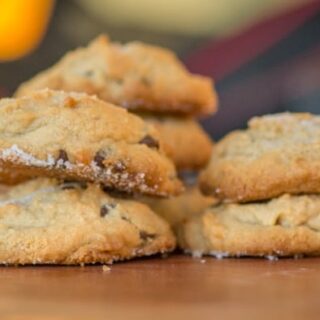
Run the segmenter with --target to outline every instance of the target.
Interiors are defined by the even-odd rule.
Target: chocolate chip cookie
[[[196,217],[180,225],[178,232],[178,238],[179,244],[184,250],[197,256],[204,254],[218,257],[239,256],[264,256],[269,257],[303,255],[320,255],[320,195],[309,195],[293,196],[287,194],[266,202],[245,204],[223,204],[207,209],[202,216]]]
[[[232,132],[215,145],[209,166],[202,173],[200,179],[201,188],[204,193],[213,195],[221,199],[236,202],[247,202],[273,198],[285,193],[298,194],[320,193],[320,117],[309,114],[295,114],[285,113],[254,118],[250,121],[248,129]]]
[[[162,150],[162,143],[155,129],[127,111],[85,94],[63,92],[48,90],[41,90],[24,97],[13,99],[1,99],[0,104],[0,171],[13,172],[17,175],[34,176],[50,176],[89,181],[100,183],[107,187],[130,193],[141,193],[162,196],[179,193],[183,188],[176,176],[174,165],[164,154]]]
[[[39,178],[6,189],[0,193],[0,264],[77,264],[110,263],[114,261],[129,259],[173,250],[175,246],[175,239],[167,223],[150,210],[147,206],[135,201],[114,198],[102,191],[99,186],[85,183],[67,182],[62,183],[53,179]]]

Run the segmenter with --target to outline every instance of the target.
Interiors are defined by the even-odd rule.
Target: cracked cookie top
[[[268,199],[287,193],[293,194],[320,193],[320,116],[304,113],[284,113],[252,118],[247,129],[232,132],[215,145],[209,165],[201,174],[200,183],[202,191],[208,194],[212,194],[223,200],[237,202],[247,202]]]
[[[210,78],[191,74],[170,50],[137,42],[122,44],[110,42],[108,38],[102,35],[93,40],[87,47],[77,49],[66,54],[59,62],[49,69],[42,72],[20,86],[16,93],[19,97],[37,89],[48,88],[58,90],[84,92],[97,95],[101,99],[118,105],[131,110],[138,110],[193,115],[207,115],[215,111],[217,107],[217,98]]]

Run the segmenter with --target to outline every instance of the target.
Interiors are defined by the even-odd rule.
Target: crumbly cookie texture
[[[185,192],[179,196],[166,199],[158,199],[149,197],[139,198],[142,202],[147,204],[154,212],[158,214],[166,220],[175,229],[177,225],[186,221],[192,217],[201,215],[205,209],[214,204],[218,201],[212,197],[202,195],[198,187],[197,186],[187,187]]]
[[[306,193],[320,193],[320,117],[309,114],[295,114],[285,113],[283,114],[269,115],[252,119],[247,130],[232,132],[215,145],[209,165],[200,176],[200,182],[201,188],[204,193],[213,195],[221,199],[236,202],[246,202],[273,198],[285,193],[297,194]]]
[[[194,218],[179,226],[178,239],[179,244],[184,250],[197,256],[204,254],[218,257],[239,256],[263,256],[268,257],[306,255],[320,255],[320,195],[292,196],[287,194],[267,202],[246,204],[223,204],[207,209],[202,216]]]
[[[190,74],[172,52],[162,48],[135,42],[124,44],[110,42],[106,36],[99,36],[85,48],[80,48],[67,54],[55,65],[48,70],[44,71],[20,86],[15,96],[22,96],[38,89],[48,88],[58,90],[84,92],[95,95],[104,100],[132,110],[141,110],[198,115],[206,115],[216,111],[217,99],[212,82],[209,78]]]
[[[167,223],[159,217],[146,206],[138,202],[114,198],[103,192],[98,185],[70,182],[60,183],[56,180],[44,178],[39,178],[8,188],[0,194],[0,264],[77,264],[110,263],[114,261],[129,259],[173,250],[175,246],[175,239]]]
[[[155,129],[127,111],[85,94],[67,93],[59,91],[41,90],[24,97],[13,99],[1,99],[0,104],[0,169],[5,172],[14,172],[16,177],[25,176],[52,176],[96,182],[117,190],[132,193],[142,193],[162,196],[179,193],[182,188],[181,182],[177,179],[174,166],[162,151],[162,143]]]
[[[210,159],[213,144],[211,139],[197,122],[190,118],[166,116],[155,116],[143,114],[139,114],[143,120],[155,126],[158,131],[163,142],[165,153],[172,159],[178,170],[197,170],[205,167]]]

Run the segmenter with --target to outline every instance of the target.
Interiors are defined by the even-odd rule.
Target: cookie
[[[0,264],[80,264],[106,263],[159,253],[167,252],[173,250],[175,246],[175,239],[167,223],[144,205],[135,201],[114,198],[103,192],[98,185],[70,182],[60,184],[56,179],[39,178],[9,188],[0,194]]]
[[[185,221],[191,217],[199,215],[207,208],[217,202],[213,197],[207,197],[201,194],[200,190],[195,186],[191,187],[188,187],[184,193],[179,196],[166,199],[157,199],[149,197],[144,197],[141,201],[149,206],[154,212],[158,214],[166,220],[174,228],[179,224]]]
[[[171,51],[158,47],[136,42],[125,44],[111,43],[106,36],[100,36],[90,43],[87,47],[78,49],[67,54],[55,65],[49,69],[40,73],[32,79],[21,85],[16,93],[17,96],[23,96],[37,89],[48,88],[58,90],[82,92],[95,95],[104,100],[132,110],[139,110],[194,115],[206,115],[216,111],[217,99],[211,79],[189,73],[183,65]]]
[[[285,194],[320,193],[320,117],[309,114],[295,114],[285,113],[283,114],[269,115],[258,118],[253,118],[249,123],[248,129],[231,133],[215,145],[210,163],[201,175],[200,180],[201,189],[204,193],[213,195],[222,199],[237,202],[247,202],[272,198]]]
[[[5,185],[14,185],[24,181],[28,180],[28,176],[23,173],[24,172],[20,172],[17,170],[10,170],[7,168],[1,168],[1,165],[0,167],[0,189],[2,184]]]
[[[69,93],[47,90],[42,90],[25,97],[14,99],[1,99],[0,104],[0,167],[2,171],[11,171],[24,176],[54,176],[64,178],[89,181],[101,183],[107,187],[130,193],[141,193],[162,196],[179,193],[182,189],[182,183],[177,179],[174,166],[162,151],[161,142],[155,129],[127,111],[85,94]]]
[[[197,170],[205,167],[210,159],[212,148],[212,141],[206,133],[197,122],[190,118],[165,116],[159,117],[148,115],[143,115],[139,114],[142,118],[142,119],[156,127],[164,144],[164,148],[168,156],[172,159],[178,170]]]
[[[272,257],[277,256],[320,255],[320,195],[311,195],[293,196],[287,194],[266,202],[246,204],[224,204],[212,207],[206,210],[202,216],[194,218],[179,226],[178,235],[179,245],[185,250],[197,256],[204,254],[218,257],[247,256],[261,256]]]

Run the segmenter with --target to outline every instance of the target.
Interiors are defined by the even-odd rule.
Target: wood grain
[[[104,272],[102,266],[82,267],[0,267],[0,319],[149,319],[153,320],[164,319],[283,319],[320,319],[320,259],[315,258],[311,259],[269,261],[262,259],[233,259],[217,260],[212,258],[196,259],[180,255],[174,255],[166,259],[159,257],[111,265],[111,271]]]

